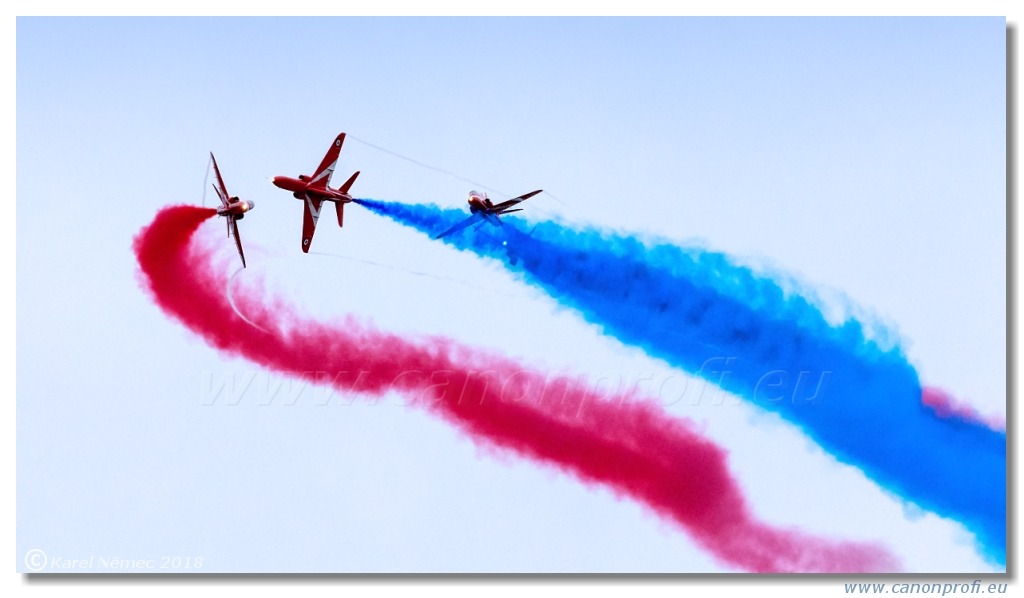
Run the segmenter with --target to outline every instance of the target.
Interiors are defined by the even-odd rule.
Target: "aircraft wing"
[[[310,194],[306,194],[305,199],[304,208],[302,242],[302,251],[308,253],[320,213],[322,204],[322,200],[314,199]]]
[[[310,188],[322,189],[327,188],[329,182],[337,163],[341,149],[345,139],[345,133],[340,133],[336,138],[327,152],[318,168],[311,178],[309,184]],[[354,181],[354,176],[350,181]]]
[[[229,196],[214,156],[211,151],[210,157],[213,163],[213,167],[215,172],[216,180],[217,181],[214,188],[222,204],[226,207],[228,204],[227,200]]]
[[[494,205],[492,211],[496,213],[503,213],[506,209],[516,205],[542,192],[542,190],[536,190],[520,196]]]
[[[237,223],[237,219],[233,217],[229,217],[229,225],[233,234],[236,244],[243,266],[243,268],[246,267],[245,259],[239,234]]]
[[[435,236],[434,239],[439,239],[461,230],[475,223],[478,219],[478,215],[474,214],[461,221],[445,231]]]

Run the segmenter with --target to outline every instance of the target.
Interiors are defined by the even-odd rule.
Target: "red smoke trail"
[[[990,416],[986,417],[969,405],[959,402],[951,395],[943,390],[936,387],[923,387],[921,403],[932,409],[936,416],[943,419],[952,418],[978,423],[998,432],[1006,432],[1006,423],[1004,418],[997,416]]]
[[[163,310],[221,351],[250,360],[271,370],[333,385],[339,392],[373,394],[403,391],[416,405],[440,416],[467,432],[472,438],[553,466],[587,483],[602,483],[618,494],[634,498],[680,526],[721,561],[735,567],[758,572],[881,572],[898,570],[897,560],[879,546],[824,540],[795,531],[775,529],[754,519],[737,484],[727,472],[725,452],[699,434],[689,422],[667,416],[656,405],[629,397],[604,397],[567,378],[547,377],[502,357],[485,354],[445,338],[431,338],[415,343],[349,319],[335,324],[306,320],[287,305],[264,305],[256,292],[239,290],[236,299],[255,322],[273,334],[248,326],[232,310],[224,294],[226,277],[213,271],[213,248],[191,237],[202,222],[214,214],[214,210],[188,206],[166,207],[136,238],[133,246],[142,270],[141,281]]]

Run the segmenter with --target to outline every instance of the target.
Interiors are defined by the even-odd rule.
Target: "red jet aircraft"
[[[348,191],[360,173],[356,171],[339,189],[331,189],[328,185],[336,165],[346,134],[340,132],[315,172],[312,176],[300,175],[297,179],[283,176],[276,176],[271,179],[274,185],[293,193],[294,197],[304,201],[304,212],[302,242],[302,252],[308,252],[321,210],[322,203],[326,201],[335,203],[339,227],[343,226],[343,205],[354,200]]]
[[[229,196],[214,156],[211,151],[211,158],[217,181],[214,187],[222,205],[217,208],[217,214],[226,218],[228,236],[234,236],[236,244],[243,266],[246,266],[238,229],[237,221],[243,219],[246,213],[252,210],[255,206],[255,202],[241,200],[237,197]]]
[[[488,222],[495,226],[503,226],[499,216],[513,212],[522,211],[522,208],[510,209],[514,206],[542,192],[542,190],[536,190],[515,198],[497,204],[493,204],[486,194],[475,191],[470,191],[468,199],[471,216],[434,237],[435,239],[439,239],[476,223]]]

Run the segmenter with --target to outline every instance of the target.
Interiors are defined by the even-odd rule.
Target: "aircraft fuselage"
[[[219,216],[234,215],[236,219],[242,219],[246,213],[255,207],[255,202],[246,200],[240,200],[236,197],[233,197],[228,200],[228,205],[217,207],[217,212]]]
[[[481,212],[488,213],[492,207],[491,202],[487,199],[482,199],[476,196],[470,196],[468,202],[471,213],[475,214]]]
[[[478,215],[484,220],[495,226],[500,226],[498,215],[491,200],[485,196],[482,196],[475,193],[471,193],[468,199],[470,212],[474,215]]]
[[[292,192],[294,196],[299,199],[305,199],[307,195],[314,199],[325,201],[331,201],[345,203],[351,202],[353,198],[350,194],[326,187],[322,187],[310,188],[309,177],[302,175],[298,178],[282,176],[275,176],[270,180],[274,185],[282,189]]]

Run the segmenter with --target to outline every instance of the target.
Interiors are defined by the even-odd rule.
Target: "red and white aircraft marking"
[[[338,135],[317,169],[312,176],[301,175],[297,178],[282,176],[275,176],[270,179],[275,186],[292,192],[295,198],[304,200],[304,211],[302,241],[302,252],[308,252],[321,210],[323,202],[335,202],[339,227],[343,226],[343,205],[354,200],[348,191],[360,173],[356,171],[339,189],[332,189],[328,186],[336,165],[346,134],[343,132]]]
[[[510,209],[514,206],[542,192],[542,190],[536,190],[515,198],[497,204],[493,204],[486,194],[476,191],[470,191],[468,200],[471,216],[433,238],[439,239],[476,223],[487,222],[495,226],[503,226],[499,216],[513,212],[522,211],[522,208]]]
[[[244,268],[245,266],[245,259],[238,230],[237,221],[243,219],[245,214],[255,208],[255,202],[242,200],[237,197],[232,197],[228,194],[216,161],[211,151],[211,158],[217,181],[213,187],[221,202],[221,206],[217,207],[217,214],[226,218],[228,237],[233,235]]]

